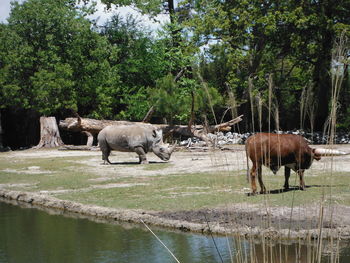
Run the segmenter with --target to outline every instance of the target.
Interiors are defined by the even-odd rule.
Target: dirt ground
[[[242,203],[190,211],[164,211],[160,212],[131,209],[118,209],[86,205],[66,200],[62,200],[52,197],[50,191],[28,192],[10,190],[0,182],[0,198],[28,203],[32,205],[83,215],[109,221],[114,220],[139,223],[142,221],[150,225],[154,225],[187,231],[223,234],[235,234],[247,236],[262,236],[270,238],[316,238],[321,236],[325,238],[332,236],[350,240],[350,207],[342,205],[320,206],[313,204],[294,207],[268,206],[261,204]],[[90,157],[81,161],[88,165],[92,172],[99,176],[96,180],[103,181],[114,177],[117,165],[119,177],[141,176],[145,177],[166,174],[174,174],[204,172],[228,172],[246,170],[246,159],[243,145],[233,145],[225,150],[205,151],[192,151],[184,149],[178,149],[171,158],[170,164],[159,170],[144,169],[144,166],[118,166],[120,164],[134,162],[136,163],[138,159],[134,153],[111,154],[110,161],[116,165],[106,166],[101,165],[101,153],[97,151],[82,151],[42,150],[17,151],[5,153],[7,158],[12,159],[69,156],[75,157],[82,156]],[[318,162],[315,161],[308,173],[312,175],[312,171],[322,171],[329,170],[339,172],[350,173],[350,155],[334,157],[327,157]],[[350,153],[350,145],[336,145],[334,148]],[[151,164],[161,162],[154,154],[148,154],[148,158]],[[103,187],[128,187],[128,185],[108,184]],[[244,194],[250,193],[248,182],[246,187],[240,190]],[[31,167],[27,172],[36,171],[38,167]]]

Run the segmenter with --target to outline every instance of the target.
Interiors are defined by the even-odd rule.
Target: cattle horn
[[[350,154],[348,153],[334,149],[328,149],[320,148],[316,148],[315,150],[315,154],[317,154],[323,156],[338,156]]]

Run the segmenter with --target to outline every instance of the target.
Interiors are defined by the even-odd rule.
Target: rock
[[[219,146],[237,144],[244,144],[248,137],[255,133],[246,132],[242,134],[231,132],[226,133],[222,132],[218,132],[217,134],[208,133],[208,138],[212,141]],[[328,144],[330,139],[328,135],[321,132],[308,133],[302,130],[283,131],[279,131],[275,130],[274,133],[283,134],[294,134],[303,136],[310,144]],[[197,138],[188,138],[188,139],[180,142],[180,145],[188,147],[193,146],[199,147],[207,145],[204,142]],[[340,132],[335,136],[334,141],[335,144],[346,144],[350,143],[350,137],[348,133]]]

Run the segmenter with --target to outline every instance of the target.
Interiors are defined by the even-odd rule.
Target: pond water
[[[0,262],[29,263],[79,262],[86,263],[91,262],[146,263],[158,263],[177,262],[158,240],[145,227],[132,225],[121,225],[109,223],[100,223],[84,219],[52,214],[36,209],[24,208],[14,205],[0,202]],[[167,231],[152,227],[153,231],[172,252],[179,262],[193,263],[230,262],[315,262],[317,252],[313,245],[289,244],[275,244],[271,246],[263,246],[259,243],[231,237],[215,237],[189,233]],[[340,248],[339,261],[330,261],[331,253],[322,254],[322,262],[350,262],[350,246],[347,242],[335,247]]]

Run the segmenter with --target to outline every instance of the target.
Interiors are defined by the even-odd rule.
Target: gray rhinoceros
[[[140,163],[144,164],[148,163],[146,156],[146,152],[152,152],[158,156],[161,159],[166,161],[169,160],[171,155],[174,150],[175,146],[169,147],[169,145],[163,143],[162,134],[162,130],[159,130],[151,124],[132,124],[130,125],[114,125],[108,126],[101,130],[98,135],[98,141],[102,154],[102,159],[105,163],[110,164],[109,157],[111,150],[126,152],[135,152],[138,154]]]

